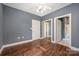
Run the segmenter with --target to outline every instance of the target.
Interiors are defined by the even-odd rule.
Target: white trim
[[[51,19],[47,19],[49,20],[44,20],[41,22],[51,21]]]
[[[3,45],[0,50],[0,53],[2,53],[3,49],[9,47],[16,45],[17,45],[30,42],[34,40],[25,40],[27,41],[23,41],[14,43]]]
[[[51,42],[53,43],[57,43],[56,42],[52,40]]]
[[[51,20],[51,43],[53,40],[52,41],[53,38],[52,36],[53,32],[53,25],[52,27],[53,23],[53,19],[49,19]]]
[[[50,19],[42,21],[43,22],[47,21],[51,21],[51,37],[50,35],[51,38],[51,42],[55,42],[52,40],[54,38],[52,37],[53,31],[53,25],[52,27],[53,23],[53,19],[51,17]],[[43,33],[43,28],[42,31]]]
[[[59,42],[51,41],[53,43],[55,43],[68,47],[70,47],[66,45]]]
[[[22,5],[22,4],[13,4],[11,3],[10,5],[9,3],[3,3],[3,4],[27,12],[37,15],[41,17],[45,16],[45,15],[50,14],[51,12],[54,12],[62,8],[66,7],[67,6],[73,3],[65,3],[65,4],[61,4],[56,2],[55,4],[51,5],[52,7],[55,7],[50,9],[50,10],[47,10],[46,12],[43,13],[38,13],[38,12],[36,12],[36,10],[35,10],[36,8],[34,6],[35,6],[35,4],[32,4],[30,3],[30,5],[28,4],[28,5],[26,4],[26,5]],[[35,0],[35,3],[36,3],[36,0]],[[46,3],[49,3],[46,1]],[[39,5],[39,4],[36,4],[36,5]],[[56,5],[56,3],[58,4]],[[20,7],[19,5],[21,5]],[[26,6],[28,7],[26,8]],[[31,8],[29,8],[30,6]],[[32,7],[34,7],[33,9]],[[32,8],[32,11],[31,8]],[[34,0],[32,2],[34,1]],[[33,6],[31,7],[31,6]],[[29,0],[30,1],[30,0]],[[48,0],[49,1],[49,0]],[[23,2],[23,1],[22,1]],[[37,1],[38,2],[38,1]],[[41,2],[41,1],[40,2]],[[44,2],[45,3],[45,2]],[[52,3],[52,2],[51,2]]]
[[[34,40],[30,39],[30,40],[23,41],[14,43],[3,45],[0,50],[0,54],[1,54],[4,48],[10,47],[16,45],[27,43],[34,41]],[[34,39],[36,40],[46,38],[44,37],[40,37],[42,38]]]
[[[51,21],[51,19],[47,19],[49,20],[43,20],[42,23],[42,37],[44,34],[43,30],[44,31],[43,27],[45,25],[43,23],[47,21]],[[51,35],[48,35],[48,37],[51,37]]]
[[[1,49],[0,50],[0,54],[1,54],[4,48],[11,47],[12,46],[21,44],[26,43],[32,42],[34,40],[25,40],[27,41],[23,41],[14,43],[3,45]],[[72,50],[77,51],[79,51],[79,48],[74,47],[70,46],[69,46]],[[42,38],[38,38],[41,39],[46,38],[44,37],[40,37]],[[53,43],[57,43],[55,41],[51,41]],[[36,40],[38,40],[37,38]],[[62,43],[61,45],[63,45]],[[65,45],[64,44],[64,46],[65,46]]]
[[[70,48],[75,51],[78,51],[79,53],[79,48],[73,47],[71,46]]]
[[[3,45],[2,48],[11,47],[12,46],[21,44],[31,42],[33,40],[25,40],[27,41],[23,41],[14,43]]]
[[[52,21],[54,21],[51,17],[50,21],[51,19],[51,42],[55,43],[54,39],[53,41],[52,38],[53,40],[53,34],[52,36],[53,32],[54,28],[53,29],[54,23],[53,25],[54,22]]]
[[[57,18],[61,18],[67,16],[69,16],[69,20],[70,26],[69,24],[70,32],[69,30],[70,34],[69,32],[70,36],[70,41],[69,45],[71,46],[71,13],[68,14],[60,16],[54,17],[54,38],[55,42],[56,42],[55,38],[56,40],[56,22]]]
[[[58,43],[58,44],[68,47],[72,50],[77,51],[79,52],[79,48],[78,48],[71,46],[63,45],[62,43]],[[53,43],[57,43],[55,41],[51,41]]]
[[[47,37],[42,37],[38,39],[43,39]],[[49,37],[50,37],[50,36],[49,35]]]

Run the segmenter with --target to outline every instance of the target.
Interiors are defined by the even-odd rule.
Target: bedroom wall
[[[52,18],[54,21],[54,17],[60,16],[71,13],[71,21],[72,23],[71,25],[72,29],[71,27],[72,33],[71,37],[72,35],[71,39],[72,37],[71,44],[74,48],[75,47],[79,48],[79,4],[78,3],[74,3],[70,5],[60,9],[49,14],[42,17],[43,21],[44,20]],[[52,35],[54,39],[54,35],[52,33]],[[53,28],[53,32],[54,34],[54,30]],[[53,24],[52,25],[53,27]],[[52,38],[52,40],[53,40],[53,39]]]
[[[32,30],[29,28],[32,28],[32,19],[37,19],[35,20],[41,21],[41,17],[31,14],[27,12],[26,12],[13,8],[3,5],[3,15],[4,19],[3,17],[4,21],[4,38],[3,42],[4,44],[8,44],[17,42],[27,40],[31,39],[30,40],[32,39]],[[17,39],[18,36],[22,37],[22,36],[26,37],[23,39]]]
[[[32,19],[36,19],[41,21],[44,20],[51,19],[51,17],[54,21],[54,17],[60,16],[71,13],[72,17],[71,15],[72,21],[72,26],[71,24],[72,29],[71,27],[72,31],[72,41],[71,39],[72,43],[72,46],[79,48],[79,4],[76,4],[74,3],[70,5],[60,9],[56,11],[42,17],[37,16],[23,11],[15,9],[16,8],[13,8],[3,5],[3,20],[4,18],[3,23],[4,23],[3,25],[4,29],[3,27],[3,36],[4,41],[3,39],[3,44],[7,44],[21,41],[32,39],[32,31],[30,29],[32,26]],[[1,18],[2,20],[2,13],[1,15],[2,11],[1,4],[0,6],[0,21],[2,21]],[[17,37],[20,36],[24,36],[25,38],[26,39],[22,39],[18,40]],[[1,38],[0,41],[0,47],[2,44],[2,40]],[[1,32],[0,34],[2,35],[1,33],[2,33],[2,29],[0,31]],[[54,29],[53,32],[54,34]],[[0,23],[1,24],[3,22]],[[2,38],[2,36],[0,37]],[[52,25],[53,27],[53,24]],[[0,27],[2,28],[1,26]],[[53,34],[52,35],[53,37]]]
[[[3,41],[3,22],[2,11],[2,5],[0,3],[0,49],[2,47]]]

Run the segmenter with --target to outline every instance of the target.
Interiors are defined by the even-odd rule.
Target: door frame
[[[70,14],[66,14],[61,16],[54,17],[54,41],[56,44],[56,19],[57,21],[59,17],[60,18],[64,17],[69,16],[69,29],[70,29],[69,33],[70,35],[69,46],[71,46],[71,13],[68,13]]]
[[[53,40],[52,41],[53,37],[53,34],[52,36],[53,32],[53,19],[51,18],[47,20],[43,20],[42,23],[42,37],[43,35],[43,22],[47,21],[51,21],[51,37],[50,35],[51,39],[51,43]]]

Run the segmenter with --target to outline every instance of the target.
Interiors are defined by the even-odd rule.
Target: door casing
[[[54,18],[54,40],[53,40],[55,44],[56,42],[56,21],[59,19],[57,18],[62,18],[68,16],[69,18],[69,37],[70,35],[69,40],[69,46],[71,46],[71,13],[68,14],[60,16]]]

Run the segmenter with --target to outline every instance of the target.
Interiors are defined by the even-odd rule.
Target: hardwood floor
[[[50,38],[43,38],[45,39],[41,39],[33,41],[29,43],[22,44],[10,47],[4,49],[1,55],[2,56],[79,56],[79,52],[71,50],[71,49],[65,46],[57,44],[51,43]]]

